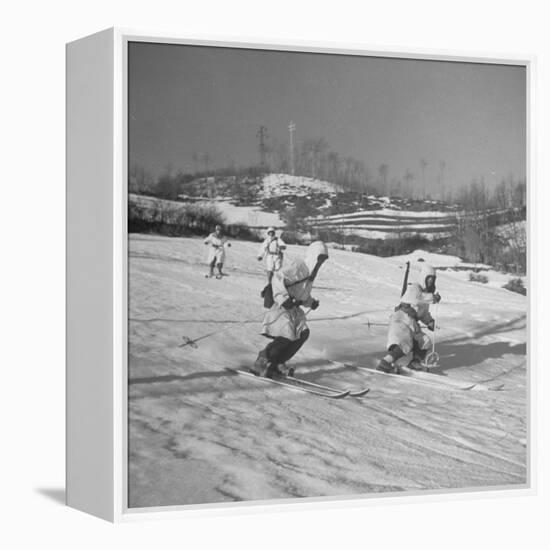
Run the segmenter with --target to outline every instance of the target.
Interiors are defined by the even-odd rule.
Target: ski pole
[[[240,322],[232,323],[227,327],[223,329],[214,331],[196,338],[192,339],[186,336],[182,336],[183,341],[184,342],[177,347],[184,347],[189,346],[196,349],[198,341],[205,339],[216,334],[220,334],[232,329],[233,328],[240,325],[253,322],[257,320],[264,315],[264,311],[261,314],[249,319]],[[306,317],[311,311],[311,307],[304,312]]]
[[[437,365],[440,359],[439,354],[435,351],[436,331],[436,324],[438,309],[438,305],[436,302],[434,309],[434,331],[432,339],[432,351],[426,356],[425,361],[425,365],[427,369]]]
[[[244,320],[243,321],[229,324],[226,328],[219,330],[214,331],[198,337],[194,339],[184,336],[181,338],[185,341],[177,347],[183,347],[190,346],[197,349],[197,342],[201,340],[205,339],[216,334],[220,334],[225,332],[240,325],[253,322],[259,319],[259,318],[265,314],[262,311],[262,313],[252,318]]]

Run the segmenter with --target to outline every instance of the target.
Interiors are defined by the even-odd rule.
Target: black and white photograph
[[[141,508],[245,502],[275,502],[521,488],[529,485],[529,406],[527,228],[527,78],[525,65],[504,62],[456,61],[370,55],[133,41],[128,44],[127,76],[128,186],[128,508]]]
[[[550,537],[546,528],[550,498],[550,380],[546,365],[549,310],[550,158],[550,54],[544,3],[405,1],[375,2],[348,0],[328,5],[310,0],[173,2],[23,0],[3,6],[2,135],[3,139],[2,284],[2,548],[57,549],[345,550],[356,547],[377,550],[548,550]]]

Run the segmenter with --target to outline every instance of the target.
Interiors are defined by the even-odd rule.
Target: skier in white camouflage
[[[209,248],[207,262],[210,268],[209,273],[206,277],[211,278],[214,276],[214,268],[217,267],[218,271],[216,278],[220,279],[224,274],[222,270],[225,259],[225,247],[231,247],[231,244],[223,234],[223,229],[221,225],[215,225],[215,231],[212,233],[205,239],[204,244],[210,247]]]
[[[305,258],[294,260],[275,273],[272,281],[273,295],[273,302],[263,321],[263,335],[273,340],[258,354],[254,367],[249,370],[257,375],[272,378],[282,375],[291,375],[295,372],[293,367],[287,368],[286,363],[294,356],[307,340],[310,333],[302,306],[315,310],[319,305],[319,301],[313,298],[311,294],[314,281],[322,264],[328,259],[328,251],[326,245],[320,241],[316,241],[308,247]]]
[[[272,280],[274,272],[275,272],[281,269],[283,261],[283,252],[286,248],[286,245],[281,237],[277,237],[274,227],[269,227],[267,231],[267,236],[260,246],[257,258],[259,262],[265,259],[265,264],[267,276],[267,284],[269,285]]]
[[[422,263],[418,282],[409,284],[399,303],[390,319],[387,342],[387,354],[377,363],[377,369],[386,372],[400,372],[400,366],[406,365],[410,368],[416,370],[422,369],[424,360],[432,344],[431,338],[422,329],[420,323],[424,324],[428,330],[433,332],[435,328],[435,322],[429,310],[429,305],[439,303],[441,296],[436,291],[436,273],[434,268],[426,263]]]

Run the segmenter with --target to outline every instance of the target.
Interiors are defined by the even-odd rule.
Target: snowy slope
[[[247,225],[253,228],[262,227],[284,227],[285,223],[281,219],[278,213],[274,212],[266,212],[255,206],[236,206],[229,200],[216,199],[218,200],[205,201],[200,204],[214,205],[224,216],[227,225]]]
[[[222,213],[226,224],[233,225],[247,225],[251,227],[282,227],[285,225],[278,213],[262,211],[260,207],[256,206],[236,206],[229,199],[219,198],[214,199],[194,200],[194,204],[206,206],[213,206]],[[187,208],[188,203],[134,194],[129,194],[130,201],[141,206],[151,208],[160,203],[167,205],[173,208]]]
[[[504,391],[458,391],[440,383],[439,387],[342,368],[328,360],[372,363],[384,349],[387,317],[398,298],[403,272],[402,265],[391,260],[333,249],[316,282],[320,308],[309,315],[312,336],[294,360],[298,375],[316,382],[341,387],[371,385],[367,398],[332,401],[226,373],[224,367],[249,365],[266,342],[259,334],[262,311],[259,294],[264,282],[262,264],[255,259],[258,243],[234,242],[227,259],[228,276],[220,280],[205,279],[205,247],[200,239],[131,235],[130,242],[129,400],[130,506],[146,506],[455,488],[513,485],[526,482],[526,300],[523,296],[450,277],[444,272],[438,275],[438,289],[443,297],[438,316],[437,348],[442,358],[441,379],[504,383]],[[183,336],[200,339],[197,348],[179,347]],[[302,254],[305,248],[291,246],[288,255]]]
[[[490,268],[492,267],[486,264],[476,263],[477,264],[463,262],[460,257],[429,252],[421,250],[418,250],[406,255],[395,256],[387,259],[401,266],[410,260],[413,269],[418,268],[418,260],[422,260],[428,262],[438,270],[446,270],[446,275],[450,277],[464,281],[469,281],[470,274],[480,271],[487,277],[488,281],[485,285],[497,288],[501,288],[512,279],[520,278],[526,286],[527,281],[527,277],[509,273],[503,273]],[[473,283],[478,285],[483,283]]]
[[[421,260],[428,262],[437,269],[441,269],[454,267],[462,263],[462,259],[457,256],[448,255],[430,252],[423,250],[416,250],[409,254],[391,257],[391,260],[399,265],[405,264],[407,261],[414,262]]]
[[[314,228],[336,231],[349,235],[354,235],[365,238],[374,239],[393,239],[413,235],[420,236],[430,240],[446,238],[450,236],[457,226],[457,213],[430,211],[397,210],[389,208],[379,210],[364,210],[350,213],[308,218],[308,223]]]

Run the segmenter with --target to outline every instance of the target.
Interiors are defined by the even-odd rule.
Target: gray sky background
[[[264,51],[190,46],[132,43],[129,55],[129,112],[130,164],[144,167],[156,177],[169,166],[176,170],[193,170],[192,154],[208,152],[212,159],[212,167],[226,166],[232,162],[244,166],[259,162],[257,134],[260,124],[266,125],[270,136],[282,142],[288,140],[287,124],[292,120],[297,124],[295,140],[325,137],[330,149],[365,162],[375,177],[381,163],[389,164],[389,176],[401,178],[409,168],[420,181],[420,158],[428,160],[427,177],[435,179],[440,159],[446,162],[446,184],[452,186],[470,182],[472,178],[483,176],[490,185],[511,174],[517,178],[525,178],[526,100],[525,69],[521,67],[319,54]]]

